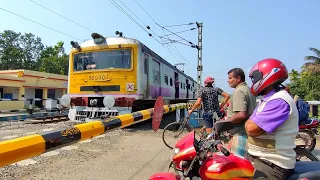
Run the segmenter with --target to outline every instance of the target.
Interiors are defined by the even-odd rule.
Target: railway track
[[[32,119],[28,119],[24,121],[27,124],[39,124],[52,123],[64,121],[68,121],[69,120],[68,115],[56,115],[54,116],[47,116],[34,118]]]

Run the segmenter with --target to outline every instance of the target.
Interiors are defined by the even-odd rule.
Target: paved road
[[[126,179],[131,180],[135,179],[139,180],[146,179],[154,173],[161,171],[167,171],[172,150],[169,150],[163,143],[161,137],[161,132],[154,132],[150,130],[142,130],[134,132],[129,132],[121,130],[116,130],[94,139],[70,145],[58,150],[52,151],[42,155],[5,168],[0,168],[0,179],[19,179],[23,180],[32,179],[54,179],[101,180]],[[26,166],[23,164],[31,164]]]
[[[139,180],[146,179],[154,173],[161,171],[167,171],[172,151],[167,148],[163,143],[161,137],[161,131],[155,132],[148,130],[139,130],[135,131],[121,130],[115,130],[104,135],[79,143],[72,144],[31,159],[26,160],[4,168],[0,168],[0,179],[15,179],[28,180],[33,179],[37,180],[42,179],[59,179],[96,180],[111,180],[115,179],[130,180]],[[320,157],[320,145],[318,142],[316,149],[313,153]]]

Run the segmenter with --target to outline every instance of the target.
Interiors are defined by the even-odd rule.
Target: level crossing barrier
[[[29,158],[36,156],[60,146],[73,142],[81,141],[97,136],[114,129],[119,128],[123,128],[152,118],[154,110],[154,108],[138,111],[130,114],[126,114],[117,116],[103,120],[98,120],[81,124],[76,125],[72,127],[66,129],[56,130],[49,132],[38,134],[30,135],[13,139],[0,142],[0,167],[5,166]],[[192,107],[193,103],[177,103],[179,104],[163,105],[163,115],[180,109],[184,109]]]

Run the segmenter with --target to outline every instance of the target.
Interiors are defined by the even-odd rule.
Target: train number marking
[[[88,78],[90,81],[105,81],[106,79],[105,75],[89,75]]]

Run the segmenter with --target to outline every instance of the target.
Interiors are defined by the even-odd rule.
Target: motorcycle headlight
[[[174,156],[179,153],[180,149],[181,148],[174,148],[173,152],[171,156],[171,158],[172,160]]]
[[[174,154],[175,154],[179,153],[180,149],[181,148],[174,148]]]

